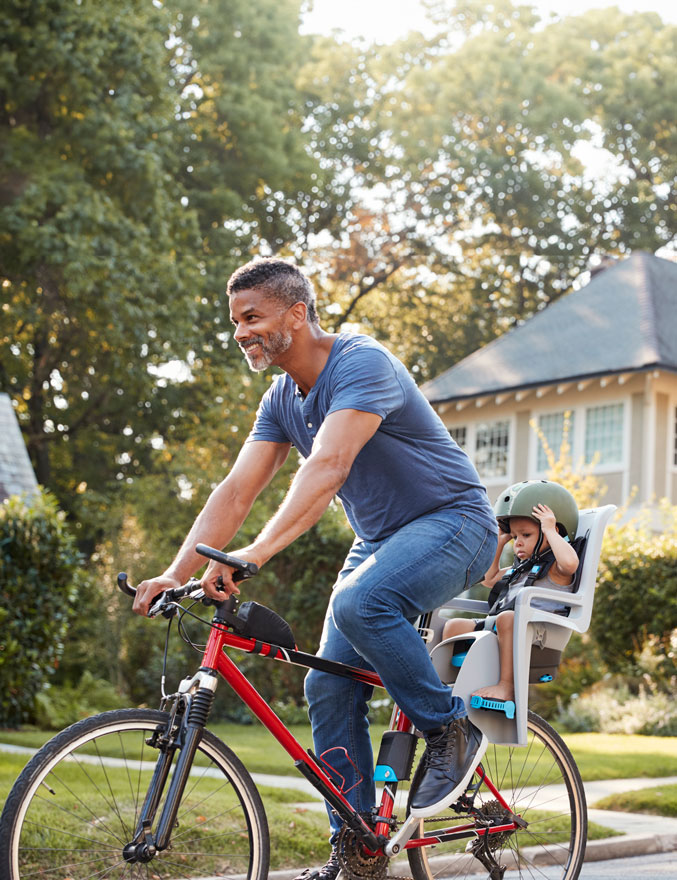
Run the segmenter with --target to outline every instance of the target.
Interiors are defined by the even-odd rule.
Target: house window
[[[570,448],[571,446],[574,428],[574,413],[559,412],[540,416],[538,420],[539,433],[537,455],[537,472],[545,472],[549,466],[547,454],[541,438],[545,440],[555,459],[559,459],[565,434]]]
[[[480,476],[484,479],[507,476],[508,467],[509,420],[478,424],[476,430],[474,462]]]
[[[462,426],[458,427],[453,427],[448,430],[451,436],[460,447],[465,449],[467,444],[467,426]]]
[[[597,464],[622,464],[623,446],[623,403],[587,408],[586,413],[585,448],[585,459],[588,464],[597,456]]]

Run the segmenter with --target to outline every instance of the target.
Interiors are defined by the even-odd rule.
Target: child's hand
[[[503,549],[512,539],[512,534],[501,531],[500,530],[498,538],[498,545],[499,549]]]
[[[541,527],[544,533],[556,531],[556,519],[552,510],[545,504],[540,503],[534,506],[532,510],[533,516],[541,522]]]

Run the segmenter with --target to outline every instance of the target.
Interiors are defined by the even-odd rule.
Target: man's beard
[[[253,371],[258,372],[262,371],[269,367],[276,358],[288,350],[292,343],[292,336],[290,332],[279,331],[270,334],[266,344],[261,336],[249,339],[246,346],[240,345],[249,366]],[[250,352],[250,348],[258,344],[259,347],[254,351]]]

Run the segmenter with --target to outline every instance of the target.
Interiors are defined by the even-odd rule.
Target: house
[[[625,503],[634,488],[636,504],[665,497],[677,505],[677,264],[641,251],[595,274],[586,286],[575,290],[421,387],[457,442],[469,452],[493,499],[503,486],[524,479],[545,477],[548,462],[535,425],[558,456],[566,417],[568,412],[572,462],[594,463],[592,470],[607,487],[604,502]]]
[[[11,495],[24,494],[32,495],[37,492],[38,486],[9,394],[0,393],[0,503]]]

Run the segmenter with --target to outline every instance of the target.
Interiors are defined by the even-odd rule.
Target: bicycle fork
[[[200,670],[193,678],[181,683],[168,724],[164,729],[158,728],[147,743],[160,749],[153,775],[141,809],[133,838],[123,847],[122,854],[127,863],[150,862],[158,852],[168,847],[192,764],[211,710],[217,682],[216,674],[210,670]],[[179,755],[155,832],[152,832],[152,825],[162,797],[174,758],[174,754],[178,749]],[[175,718],[183,707],[177,731]]]

